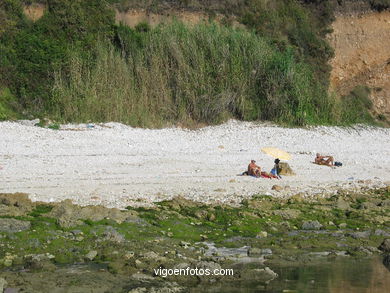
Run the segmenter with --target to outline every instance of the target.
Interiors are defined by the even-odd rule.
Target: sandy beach
[[[143,206],[179,195],[198,201],[237,204],[244,198],[257,194],[265,194],[282,197],[300,193],[310,196],[333,193],[340,189],[358,189],[364,187],[381,187],[390,183],[390,129],[362,126],[346,128],[335,127],[285,128],[267,124],[231,121],[225,124],[193,130],[170,128],[157,130],[134,128],[117,123],[68,125],[62,125],[60,131],[33,126],[30,121],[0,122],[0,193],[25,192],[33,201],[61,201],[67,198],[80,205],[100,204],[110,207]],[[243,172],[252,158],[267,172],[273,167],[273,158],[261,152],[262,147],[277,147],[289,152],[293,156],[289,163],[297,175],[280,179],[260,179],[237,175]],[[316,152],[332,155],[344,165],[337,169],[311,164]],[[271,190],[273,185],[282,186],[282,191]]]

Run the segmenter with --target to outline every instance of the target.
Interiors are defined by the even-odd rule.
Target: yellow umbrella
[[[291,159],[291,155],[288,153],[284,151],[277,148],[271,147],[265,147],[267,148],[262,148],[261,151],[275,158],[277,158],[283,160],[289,160]]]

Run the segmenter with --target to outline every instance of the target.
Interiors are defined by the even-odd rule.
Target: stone
[[[262,255],[261,251],[263,250],[259,248],[251,247],[248,251],[248,256],[260,256]]]
[[[90,251],[85,255],[85,257],[86,259],[91,261],[97,256],[98,252],[94,250]]]
[[[129,260],[133,258],[135,254],[133,251],[129,251],[124,254],[124,259]]]
[[[7,282],[4,278],[0,278],[0,292],[2,293],[5,288],[6,287],[8,283]]]
[[[386,255],[385,256],[383,260],[383,263],[386,268],[390,271],[390,254]]]
[[[347,224],[345,223],[341,223],[337,226],[342,229],[343,229],[347,227]]]
[[[283,187],[282,187],[278,185],[273,185],[271,189],[277,191],[278,191],[278,192],[283,190]]]
[[[214,271],[216,269],[220,270],[221,268],[220,264],[216,263],[217,262],[207,261],[201,261],[196,264],[196,266],[197,268],[202,269],[209,269],[210,271]]]
[[[280,162],[279,164],[278,173],[279,175],[290,176],[296,175],[295,173],[289,165],[288,163],[284,162]]]
[[[371,234],[371,231],[362,231],[360,232],[356,232],[348,233],[347,235],[355,239],[358,239],[369,238]]]
[[[241,276],[242,279],[247,280],[256,280],[256,282],[267,283],[278,277],[278,274],[271,270],[269,267],[266,267],[262,269],[250,269],[242,271]]]
[[[121,234],[115,230],[116,229],[111,226],[107,226],[105,231],[103,232],[101,240],[105,241],[119,242],[118,243],[125,241],[125,237]]]
[[[17,288],[5,288],[3,293],[18,293],[21,291]]]
[[[160,256],[156,253],[152,251],[148,252],[147,251],[144,255],[143,253],[143,257],[146,259],[158,259],[159,257]]]
[[[338,199],[336,203],[336,207],[339,209],[344,210],[350,209],[350,207],[349,203],[344,200],[345,199],[339,198]]]
[[[316,220],[314,221],[305,221],[302,225],[302,229],[305,230],[318,230],[322,228],[324,226],[321,224]]]
[[[180,242],[180,246],[181,246],[186,249],[192,245],[188,242],[182,241]]]
[[[31,223],[27,221],[18,220],[10,218],[0,218],[0,232],[4,232],[13,233],[30,229],[31,225]]]
[[[378,248],[380,250],[384,252],[385,253],[390,253],[390,239],[385,239]]]
[[[266,238],[268,235],[269,234],[265,231],[260,231],[256,236],[256,238]]]
[[[379,236],[390,237],[390,233],[380,229],[376,229],[374,233],[375,236]]]
[[[296,219],[301,213],[301,211],[293,209],[286,209],[282,210],[277,210],[272,213],[275,215],[281,216],[284,219],[290,220],[291,219]]]

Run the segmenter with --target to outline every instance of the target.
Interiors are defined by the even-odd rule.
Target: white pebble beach
[[[178,128],[152,129],[133,128],[119,123],[64,125],[58,131],[35,126],[30,121],[0,122],[0,193],[27,192],[32,200],[50,202],[71,199],[74,203],[83,205],[100,204],[108,207],[145,206],[180,195],[188,199],[209,203],[238,204],[243,199],[256,194],[263,194],[281,197],[302,193],[307,196],[319,196],[335,193],[340,189],[379,188],[390,184],[390,129],[368,126],[334,127],[286,128],[264,123],[239,122],[232,120],[222,125],[206,127],[196,130],[190,130]],[[273,158],[261,152],[262,147],[277,147],[290,153],[292,157],[289,163],[297,176],[284,176],[281,180],[236,176],[246,170],[251,159],[255,159],[264,171],[269,172],[273,166]],[[312,164],[316,152],[326,155],[332,155],[344,166],[333,168]],[[272,190],[272,185],[279,185],[283,191]]]

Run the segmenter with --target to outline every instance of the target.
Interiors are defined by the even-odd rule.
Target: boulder
[[[291,219],[296,219],[301,213],[301,211],[293,209],[285,209],[281,210],[276,210],[272,213],[275,215],[281,216],[284,219],[290,220]]]
[[[380,250],[384,252],[385,253],[390,253],[390,239],[385,239],[378,248]]]
[[[103,232],[101,240],[106,241],[117,242],[119,243],[125,241],[125,237],[121,234],[115,230],[116,229],[111,226],[107,226],[105,231]]]
[[[296,175],[294,171],[291,168],[288,163],[284,162],[280,162],[282,163],[279,163],[278,173],[279,175],[290,176]]]
[[[7,282],[4,278],[0,278],[0,292],[2,293],[5,288],[6,287],[8,283]]]
[[[344,200],[345,199],[339,198],[338,199],[336,205],[337,208],[342,210],[346,210],[351,208],[350,207],[349,203]]]
[[[256,280],[256,282],[268,283],[269,282],[278,277],[278,274],[273,271],[268,267],[263,268],[265,269],[252,269],[244,270],[241,274],[241,278],[245,280]]]
[[[348,236],[350,236],[355,239],[360,239],[369,238],[371,234],[371,231],[363,231],[359,232],[353,232],[348,234]]]
[[[10,218],[0,218],[0,232],[4,232],[13,233],[21,231],[30,229],[31,225],[31,223],[27,221],[18,220]]]
[[[88,252],[85,256],[86,259],[91,261],[97,256],[98,252],[94,250],[92,250]]]
[[[383,263],[386,268],[390,271],[390,254],[386,255],[385,256],[383,260]]]
[[[278,185],[273,185],[271,189],[277,191],[278,191],[278,192],[283,190],[283,187],[282,187]]]
[[[323,226],[323,225],[319,223],[319,222],[315,220],[316,221],[305,221],[302,225],[302,229],[305,230],[318,230],[322,228]]]

